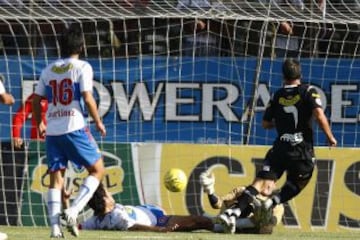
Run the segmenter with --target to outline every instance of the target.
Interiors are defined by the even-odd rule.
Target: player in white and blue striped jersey
[[[94,214],[91,218],[80,224],[79,229],[96,230],[118,230],[123,231],[127,230],[132,231],[151,231],[158,232],[181,231],[190,231],[203,229],[204,230],[213,231],[214,225],[212,219],[204,216],[197,216],[191,215],[185,216],[171,215],[167,215],[161,207],[152,205],[141,205],[137,206],[117,204],[111,194],[100,184],[90,201],[88,202],[88,206],[94,210]]]
[[[92,94],[93,86],[93,71],[91,65],[87,62],[79,58],[84,46],[84,41],[83,34],[80,28],[74,25],[67,30],[61,42],[63,55],[64,58],[56,60],[43,69],[34,94],[33,101],[33,115],[37,124],[39,134],[42,138],[46,135],[46,152],[48,164],[48,171],[50,175],[50,181],[48,195],[48,212],[51,229],[51,237],[56,238],[60,238],[64,237],[60,227],[61,201],[61,193],[64,183],[64,176],[68,161],[70,160],[77,165],[85,167],[89,174],[84,180],[80,187],[78,196],[73,202],[70,208],[66,209],[64,213],[67,222],[71,227],[76,227],[78,213],[84,208],[103,177],[105,170],[101,152],[93,137],[88,130],[87,123],[87,112],[92,117],[95,126],[102,136],[106,136],[106,129],[98,113],[96,102]],[[48,108],[46,114],[47,123],[43,122],[41,111],[41,99],[46,98],[48,102]],[[72,231],[75,236],[77,231]]]

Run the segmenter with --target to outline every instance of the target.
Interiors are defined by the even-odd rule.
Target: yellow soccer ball
[[[187,184],[187,177],[183,170],[182,170],[178,168],[171,168],[165,173],[164,178],[164,182],[165,186],[169,191],[174,192],[180,192],[184,190]]]

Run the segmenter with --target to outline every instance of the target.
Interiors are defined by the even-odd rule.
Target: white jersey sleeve
[[[2,82],[0,80],[0,94],[4,94],[5,92],[5,88]]]
[[[116,204],[115,208],[104,216],[100,217],[94,216],[90,218],[81,224],[81,229],[96,230],[118,230],[123,231],[127,230],[136,224],[144,225],[149,226],[156,226],[157,221],[155,216],[150,210],[140,206],[124,206],[120,204]]]
[[[135,219],[131,217],[131,213],[122,205],[118,204],[116,204],[115,208],[104,216],[100,217],[98,216],[94,216],[87,220],[81,224],[81,229],[94,230],[117,230],[124,231],[131,227],[136,223]]]
[[[93,70],[90,64],[86,63],[85,64],[79,78],[80,90],[80,92],[88,91],[92,92],[93,88]]]

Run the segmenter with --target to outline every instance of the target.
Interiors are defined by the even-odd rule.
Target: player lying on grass
[[[227,194],[220,197],[216,195],[214,186],[215,182],[215,175],[207,170],[200,175],[200,182],[205,193],[207,193],[210,204],[215,209],[221,209],[221,214],[217,217],[218,222],[222,224],[224,228],[224,232],[233,233],[235,232],[240,233],[272,233],[273,227],[281,222],[282,217],[284,213],[284,208],[282,204],[278,205],[272,209],[265,208],[263,204],[272,194],[276,186],[275,181],[277,180],[276,175],[271,172],[265,171],[259,171],[253,184],[253,187],[257,188],[259,193],[244,210],[240,213],[234,206],[238,203],[238,199],[247,195],[245,186],[239,186],[235,188]]]
[[[94,210],[94,215],[90,218],[79,225],[79,229],[96,230],[109,230],[150,231],[159,232],[182,231],[204,230],[213,231],[214,225],[212,219],[202,216],[187,216],[167,215],[160,207],[151,205],[138,205],[140,206],[123,205],[116,203],[111,194],[105,188],[101,183],[88,203],[89,207]]]

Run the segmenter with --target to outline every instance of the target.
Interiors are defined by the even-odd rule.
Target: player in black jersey
[[[262,126],[266,129],[276,128],[278,135],[273,144],[273,147],[267,152],[262,171],[269,171],[275,173],[278,179],[282,176],[284,172],[287,172],[287,178],[285,183],[278,194],[273,195],[273,197],[265,202],[267,208],[273,207],[280,203],[284,203],[298,195],[311,179],[315,163],[315,159],[313,147],[313,140],[312,119],[315,119],[326,136],[330,146],[336,146],[337,142],[333,135],[326,117],[322,108],[320,96],[313,86],[301,83],[301,68],[299,62],[293,59],[286,59],[283,64],[282,68],[284,81],[283,87],[277,91],[272,98],[265,111],[263,118]],[[244,194],[239,197],[238,202],[234,209],[240,209],[240,211],[228,211],[228,216],[221,215],[218,219],[221,222],[228,225],[227,216],[230,220],[232,214],[238,215],[242,211],[243,211],[259,192],[254,183],[245,189]]]

